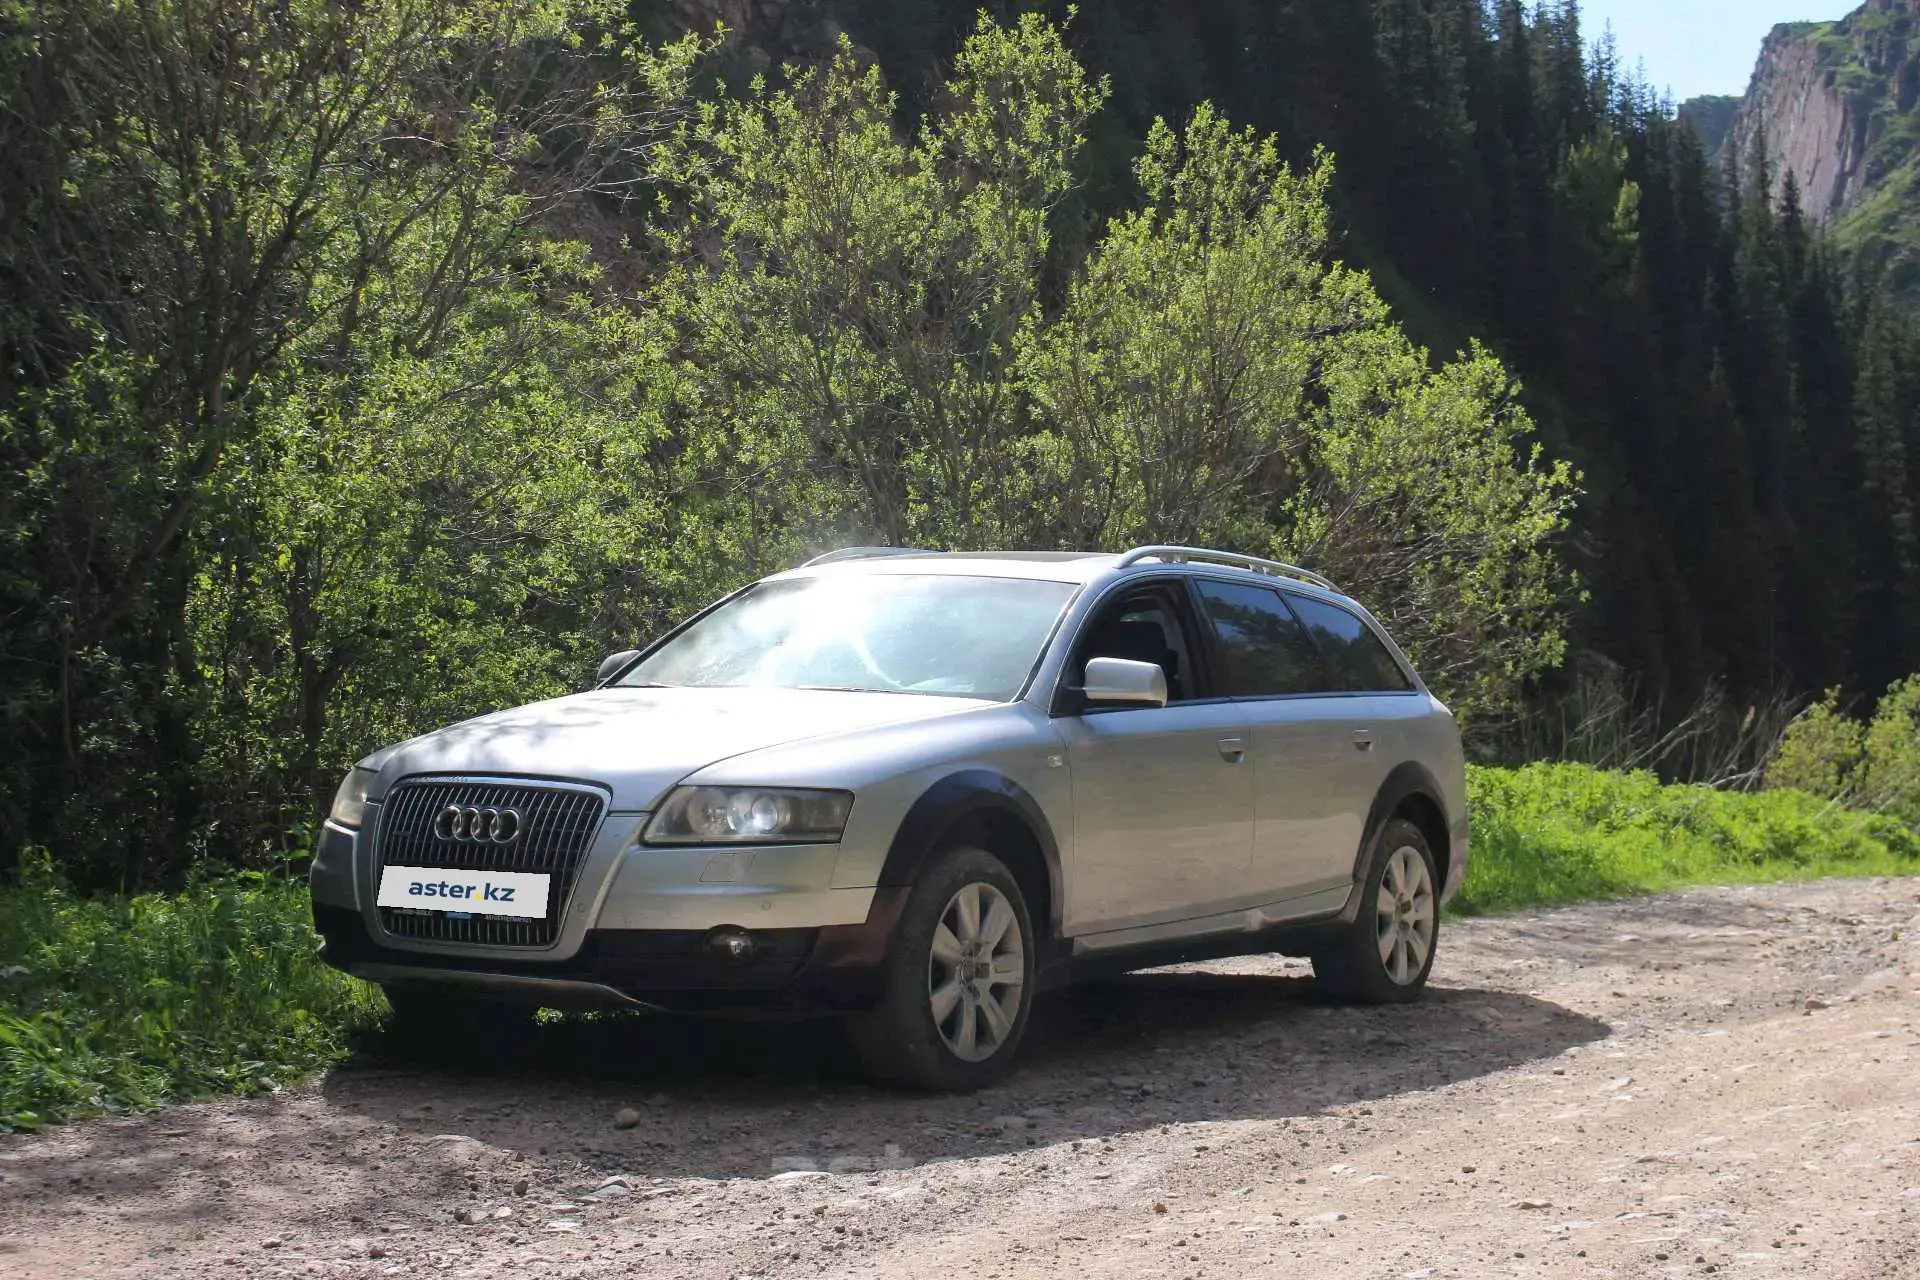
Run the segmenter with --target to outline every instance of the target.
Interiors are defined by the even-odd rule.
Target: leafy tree
[[[579,296],[544,307],[536,294],[582,269],[577,246],[549,246],[543,273],[496,283],[452,310],[433,343],[415,347],[386,307],[367,310],[384,321],[328,348],[353,350],[355,372],[332,376],[295,364],[264,412],[247,467],[192,547],[198,569],[185,606],[204,691],[194,723],[203,803],[228,822],[298,817],[314,822],[342,769],[370,746],[485,709],[572,691],[638,603],[686,608],[670,574],[639,576],[666,559],[664,478],[646,455],[659,438],[657,339],[641,316]],[[413,271],[432,269],[431,238],[402,259],[393,287],[404,297]]]
[[[241,780],[250,804],[218,815],[220,849],[244,851],[285,808],[290,785],[303,810],[321,773],[325,694],[340,680],[313,608],[328,594],[317,558],[330,531],[328,502],[279,484],[296,473],[336,480],[366,408],[405,362],[428,363],[501,317],[474,307],[486,296],[542,308],[540,279],[552,279],[539,228],[595,190],[620,196],[641,172],[657,99],[686,77],[695,45],[638,57],[617,82],[599,74],[619,49],[604,5],[536,0],[382,0],[351,6],[176,0],[133,6],[67,0],[6,11],[15,32],[0,63],[0,181],[19,203],[0,234],[0,596],[10,620],[0,690],[5,735],[21,747],[0,769],[0,851],[29,838],[89,852],[95,873],[140,877],[148,860],[178,863],[214,828],[202,787],[209,708],[238,706],[272,724],[230,647],[245,635],[287,661],[298,747]],[[378,467],[432,469],[441,451],[382,455]],[[199,603],[224,590],[229,625],[210,635]],[[251,610],[276,592],[284,632]]]
[[[928,117],[914,138],[902,137],[877,67],[862,68],[846,43],[824,68],[800,70],[786,89],[757,81],[748,97],[704,104],[664,167],[687,196],[669,212],[662,238],[670,266],[655,297],[677,328],[686,357],[686,385],[699,409],[722,422],[728,450],[706,458],[710,474],[744,460],[765,487],[771,530],[755,537],[754,565],[801,533],[833,538],[836,529],[897,544],[980,545],[1033,536],[1020,440],[1027,431],[1012,374],[1020,331],[1035,314],[1050,235],[1049,211],[1068,191],[1082,127],[1106,94],[1066,51],[1057,29],[1030,15],[1011,28],[983,19],[956,59],[940,115]]]
[[[1765,772],[1768,787],[1791,787],[1890,815],[1920,830],[1920,674],[1894,682],[1879,700],[1870,721],[1864,722],[1839,711],[1839,690],[1831,690],[1793,722]]]
[[[1271,509],[1298,481],[1290,473],[1303,444],[1309,394],[1328,336],[1380,322],[1382,309],[1361,275],[1327,262],[1329,162],[1298,176],[1281,163],[1272,142],[1233,127],[1203,105],[1183,135],[1157,122],[1136,169],[1145,204],[1110,224],[1072,286],[1057,323],[1035,334],[1026,372],[1039,409],[1059,434],[1069,469],[1059,524],[1071,543],[1178,542],[1263,543]]]
[[[1880,701],[1866,733],[1858,784],[1864,804],[1887,812],[1920,829],[1920,675],[1914,675],[1891,686]]]
[[[1232,127],[1204,105],[1183,133],[1156,124],[1138,166],[1143,207],[1112,222],[1073,285],[1058,321],[1037,336],[1026,366],[1037,408],[1057,433],[1068,468],[1060,527],[1078,545],[1163,542],[1250,546],[1319,563],[1381,609],[1442,689],[1471,714],[1509,710],[1523,680],[1560,659],[1559,613],[1569,586],[1551,549],[1571,502],[1570,468],[1544,465],[1526,443],[1532,429],[1499,362],[1479,347],[1437,372],[1392,322],[1365,275],[1329,261],[1329,160],[1297,175],[1280,161],[1273,141]]]

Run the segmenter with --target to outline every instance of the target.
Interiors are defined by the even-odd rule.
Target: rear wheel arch
[[[1425,837],[1435,863],[1440,885],[1446,883],[1451,852],[1450,830],[1444,807],[1439,798],[1443,793],[1433,773],[1418,762],[1408,761],[1396,767],[1379,788],[1369,810],[1360,845],[1355,855],[1353,874],[1357,882],[1365,872],[1369,854],[1379,831],[1389,821],[1399,817],[1414,824]]]
[[[878,879],[879,888],[905,888],[913,884],[923,867],[941,852],[962,843],[990,851],[1009,868],[1025,896],[1042,945],[1059,936],[1061,889],[1059,850],[1052,828],[1038,802],[1015,781],[991,770],[976,769],[950,774],[928,788],[907,812],[895,834]]]

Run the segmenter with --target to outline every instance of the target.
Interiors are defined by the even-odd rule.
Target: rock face
[[[1905,152],[1904,124],[1920,87],[1920,0],[1869,0],[1858,10],[1837,22],[1786,24],[1775,28],[1764,43],[1749,89],[1736,110],[1721,147],[1733,148],[1744,164],[1757,133],[1764,130],[1767,154],[1778,184],[1791,171],[1800,186],[1805,209],[1818,221],[1833,224],[1868,197],[1905,156],[1889,154],[1888,143]],[[1712,143],[1713,106],[1706,100],[1688,106],[1705,140]]]
[[[1768,37],[1747,96],[1725,141],[1744,160],[1751,152],[1755,131],[1764,128],[1770,165],[1778,175],[1791,171],[1799,182],[1806,208],[1819,221],[1832,221],[1861,190],[1869,120],[1839,87],[1834,68],[1822,64],[1818,39],[1791,27],[1779,27]]]
[[[1765,42],[1750,87],[1729,118],[1725,100],[1699,99],[1681,108],[1705,143],[1725,160],[1729,149],[1746,166],[1756,138],[1763,134],[1776,192],[1790,173],[1797,181],[1807,215],[1832,230],[1836,244],[1878,271],[1881,284],[1898,297],[1920,304],[1920,0],[1870,0],[1839,21],[1789,24],[1775,28]]]
[[[1694,98],[1680,107],[1680,117],[1692,124],[1710,154],[1718,152],[1731,131],[1744,101],[1742,97],[1734,95],[1714,95]]]

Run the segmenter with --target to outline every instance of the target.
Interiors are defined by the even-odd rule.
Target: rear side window
[[[1289,602],[1326,658],[1336,692],[1400,692],[1412,689],[1412,683],[1375,634],[1359,617],[1335,605],[1287,592]]]
[[[1256,697],[1319,692],[1326,690],[1326,676],[1319,657],[1298,621],[1274,589],[1202,579],[1196,582],[1216,632],[1223,666],[1222,693],[1229,696]]]

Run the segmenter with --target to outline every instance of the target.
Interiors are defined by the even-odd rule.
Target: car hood
[[[650,810],[667,789],[694,771],[733,756],[804,739],[958,713],[990,705],[974,699],[920,695],[766,688],[609,688],[522,706],[455,724],[379,752],[365,763],[380,770],[379,795],[403,777],[415,774],[518,774],[601,783],[612,790],[615,810]]]

